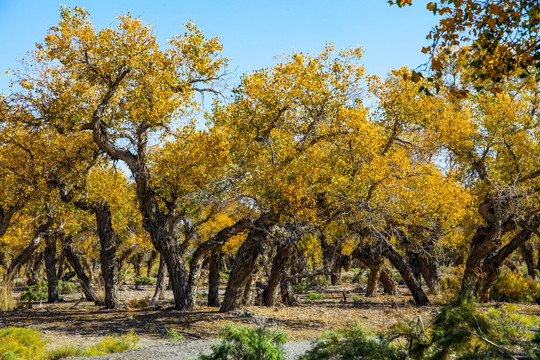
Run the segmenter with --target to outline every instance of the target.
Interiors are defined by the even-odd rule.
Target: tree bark
[[[56,242],[57,238],[55,234],[49,232],[45,238],[46,244],[44,253],[46,269],[46,274],[48,286],[48,303],[54,303],[59,300],[58,287],[58,282],[56,264]]]
[[[382,265],[379,264],[378,266],[374,266],[370,267],[370,271],[365,295],[366,297],[370,297],[374,295],[378,282],[382,268]]]
[[[164,258],[160,256],[159,266],[158,271],[156,285],[153,297],[152,298],[150,303],[154,304],[159,300],[164,300],[165,281],[166,269],[166,265],[163,259]]]
[[[526,244],[521,245],[519,249],[522,257],[525,262],[527,269],[528,275],[532,277],[534,279],[536,279],[536,274],[534,260],[534,253],[533,246],[530,244],[524,243]]]
[[[404,259],[402,255],[385,239],[380,239],[378,244],[381,248],[382,255],[386,257],[398,271],[402,277],[405,283],[410,290],[416,304],[422,306],[430,303],[428,298],[422,289],[420,284],[417,282],[409,265]]]
[[[73,250],[69,241],[65,246],[66,258],[73,268],[80,282],[83,293],[85,294],[86,300],[91,301],[98,303],[98,298],[93,288],[89,279],[80,263],[80,262]]]
[[[277,249],[276,255],[274,258],[272,267],[268,283],[268,287],[264,294],[263,304],[268,307],[276,306],[279,298],[279,293],[284,272],[295,249],[296,239],[295,235],[291,237],[279,243]]]
[[[390,295],[397,295],[398,293],[398,284],[394,277],[390,268],[385,264],[382,268],[379,280],[383,286],[383,290],[385,294]]]
[[[267,233],[269,229],[279,221],[279,213],[268,212],[262,214],[255,222],[246,239],[239,249],[236,256],[235,262],[228,281],[223,301],[220,311],[225,312],[235,310],[250,300],[243,297],[249,294],[249,290],[253,281],[253,276],[258,273],[266,261],[266,256],[271,249],[270,240]]]
[[[220,303],[219,298],[220,272],[221,268],[221,262],[222,254],[221,249],[217,249],[212,251],[210,258],[209,265],[208,288],[208,306],[215,307],[219,307]]]
[[[437,272],[437,266],[433,258],[423,252],[419,254],[419,265],[421,273],[431,293],[435,294],[438,290],[439,280]]]
[[[152,268],[158,253],[157,251],[151,251],[146,263],[147,267],[147,271],[146,275],[147,277],[151,277],[152,272]]]
[[[533,233],[532,229],[528,228],[519,231],[508,244],[494,254],[486,258],[483,264],[483,275],[477,280],[476,287],[476,294],[480,302],[487,302],[489,299],[489,291],[491,287],[501,273],[501,269],[506,259],[516,250],[525,243],[532,237]]]
[[[247,230],[253,226],[253,221],[248,218],[243,218],[231,226],[221,230],[212,238],[201,244],[195,251],[190,262],[189,283],[189,309],[193,309],[195,305],[199,281],[203,268],[203,264],[209,253],[220,250],[223,245],[232,237],[241,233]]]

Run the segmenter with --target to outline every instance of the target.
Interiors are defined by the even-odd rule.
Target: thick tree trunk
[[[41,275],[41,270],[44,264],[44,252],[39,252],[30,260],[26,269],[26,273],[25,274],[27,279],[26,283],[28,287],[36,284],[42,280]]]
[[[419,260],[419,265],[421,273],[431,293],[435,294],[438,290],[439,280],[437,272],[437,266],[433,258],[429,256],[425,253],[420,253],[418,260]]]
[[[46,245],[44,254],[46,269],[46,274],[48,285],[48,303],[54,303],[59,300],[58,287],[58,282],[56,264],[56,241],[57,239],[54,233],[50,233],[45,237]]]
[[[103,200],[95,207],[94,211],[96,215],[97,227],[97,232],[100,240],[101,248],[100,256],[101,270],[101,275],[103,279],[105,287],[105,308],[110,309],[114,309],[118,302],[118,265],[116,251],[117,240],[116,235],[112,227],[112,218],[110,209],[110,205],[107,201]]]
[[[219,307],[220,303],[219,298],[220,273],[221,269],[221,263],[222,253],[221,249],[217,249],[212,251],[209,261],[208,291],[208,306]]]
[[[368,280],[365,297],[369,297],[373,296],[377,289],[377,286],[379,278],[381,273],[382,267],[382,263],[377,266],[374,266],[370,267],[370,272],[368,278]]]
[[[278,298],[284,271],[289,263],[291,257],[295,249],[296,240],[295,236],[291,236],[290,238],[284,241],[280,242],[277,248],[276,255],[274,258],[270,275],[268,282],[268,287],[264,294],[263,304],[268,307],[275,306],[278,302]]]
[[[341,269],[341,244],[330,244],[325,234],[321,234],[319,238],[323,255],[323,267],[333,274],[326,277],[332,285],[337,285],[341,284],[341,275],[340,277]]]
[[[383,290],[385,294],[390,295],[397,295],[398,293],[398,284],[396,280],[394,278],[391,269],[385,264],[382,268],[379,280],[383,286]]]
[[[142,274],[142,268],[144,257],[144,253],[140,252],[138,252],[133,258],[133,262],[135,275],[136,277],[140,277]]]
[[[80,262],[73,250],[70,243],[65,244],[65,250],[66,258],[73,268],[80,282],[81,287],[84,294],[85,294],[86,300],[98,303],[98,298],[93,288],[89,279],[80,263]]]
[[[221,252],[221,248],[230,238],[247,230],[253,226],[252,220],[248,218],[243,218],[233,225],[221,230],[212,238],[201,244],[195,251],[190,262],[189,285],[189,309],[193,309],[195,306],[195,302],[198,290],[198,286],[203,267],[204,261],[211,252],[217,251]]]
[[[526,244],[521,245],[519,249],[522,257],[525,262],[527,269],[528,275],[532,277],[534,279],[536,278],[536,274],[534,260],[534,253],[533,246],[530,244],[526,243]]]
[[[429,304],[429,300],[419,284],[413,275],[413,271],[400,253],[396,251],[392,244],[385,239],[379,239],[380,244],[376,246],[381,246],[382,255],[386,257],[399,272],[408,288],[410,290],[416,304],[421,306]]]
[[[279,221],[279,214],[270,212],[268,213],[263,213],[258,220],[256,220],[246,239],[239,249],[237,253],[234,265],[228,281],[226,290],[220,311],[225,312],[235,310],[248,301],[244,296],[250,296],[249,292],[251,287],[251,283],[254,283],[253,277],[261,270],[267,260],[267,255],[271,249],[271,242],[267,234],[269,229]]]
[[[475,289],[477,297],[480,302],[485,302],[489,301],[489,290],[501,273],[501,269],[507,258],[517,249],[528,241],[533,236],[533,231],[529,228],[519,231],[508,244],[494,254],[486,258],[483,264],[483,275],[477,280]]]
[[[12,281],[19,271],[22,265],[26,264],[32,257],[34,251],[38,248],[42,241],[46,236],[49,229],[52,225],[52,219],[48,219],[47,222],[39,226],[33,238],[26,248],[12,261],[6,273],[6,278],[8,281]]]
[[[292,287],[291,281],[287,279],[289,275],[288,268],[289,267],[285,267],[282,278],[281,285],[280,284],[281,290],[281,297],[282,303],[288,306],[293,306],[298,304],[298,300],[293,288]]]
[[[156,285],[154,294],[151,301],[151,304],[155,304],[158,300],[163,300],[164,298],[165,282],[166,269],[166,265],[164,259],[160,256],[159,266],[158,271]]]
[[[151,277],[152,272],[152,268],[158,253],[157,251],[151,251],[146,263],[147,269],[146,275],[147,277]]]
[[[482,274],[482,262],[488,255],[496,251],[502,235],[503,234],[501,222],[499,221],[488,227],[485,226],[478,228],[472,240],[472,244],[470,253],[466,263],[461,285],[460,296],[471,297],[474,295],[475,282]]]

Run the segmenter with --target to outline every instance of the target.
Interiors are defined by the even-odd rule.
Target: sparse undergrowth
[[[101,355],[120,352],[136,348],[139,340],[139,338],[132,332],[122,336],[109,336],[94,345],[87,347],[68,345],[60,346],[49,351],[46,350],[46,341],[38,330],[24,328],[8,327],[0,330],[0,359],[5,360],[55,360],[70,357],[90,356]]]

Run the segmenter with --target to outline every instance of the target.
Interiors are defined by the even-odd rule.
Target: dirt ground
[[[441,296],[430,296],[433,305],[421,307],[414,306],[409,293],[400,286],[400,294],[396,296],[379,295],[367,298],[358,290],[358,284],[350,284],[331,286],[318,292],[325,297],[320,300],[309,300],[307,294],[301,295],[299,306],[267,308],[255,306],[229,313],[220,313],[218,308],[206,306],[204,294],[200,296],[199,305],[196,310],[188,312],[174,310],[171,305],[172,293],[167,290],[166,299],[153,306],[138,308],[135,303],[151,297],[153,293],[153,286],[142,286],[138,289],[131,285],[123,285],[120,292],[121,304],[117,310],[106,310],[89,302],[81,301],[81,294],[63,295],[63,301],[55,304],[36,303],[29,309],[18,309],[8,312],[0,312],[0,326],[34,327],[42,332],[49,341],[49,347],[55,347],[66,343],[86,345],[96,342],[108,335],[116,335],[134,331],[141,339],[139,344],[143,346],[166,342],[171,340],[167,332],[173,329],[187,339],[210,339],[218,337],[220,329],[228,322],[254,326],[265,324],[272,327],[279,327],[287,333],[289,341],[313,340],[325,330],[348,326],[358,323],[374,331],[387,329],[400,321],[415,321],[420,317],[427,322],[444,301]],[[519,310],[527,314],[540,316],[540,305],[520,305]]]

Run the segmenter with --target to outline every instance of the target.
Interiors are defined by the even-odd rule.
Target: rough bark
[[[253,221],[248,218],[243,218],[231,226],[221,230],[212,238],[201,244],[195,251],[190,262],[189,285],[189,309],[193,309],[195,306],[195,302],[198,290],[198,286],[203,267],[203,263],[211,252],[220,250],[223,245],[232,237],[237,235],[247,230],[253,226]]]
[[[166,265],[163,259],[163,257],[160,257],[159,265],[156,284],[155,291],[153,296],[151,300],[151,304],[155,304],[158,300],[164,300],[165,281],[166,269]]]
[[[296,238],[292,235],[291,237],[279,243],[277,248],[276,255],[274,258],[270,275],[268,282],[268,287],[264,293],[263,304],[268,307],[275,306],[278,302],[282,279],[285,270],[295,249]]]
[[[365,297],[370,297],[374,295],[378,282],[382,268],[382,264],[379,265],[370,267],[370,272],[368,278],[368,280]]]
[[[419,262],[419,267],[422,275],[431,293],[437,293],[438,290],[439,280],[437,272],[437,265],[432,257],[431,257],[425,253],[420,253],[418,258]]]
[[[477,281],[475,291],[480,302],[487,302],[489,299],[489,290],[500,274],[502,266],[510,255],[531,238],[533,234],[533,230],[529,228],[521,230],[514,236],[510,242],[494,254],[485,258],[483,265],[483,274]]]
[[[253,278],[260,270],[266,262],[266,256],[271,249],[268,230],[279,221],[279,213],[268,212],[262,214],[255,222],[246,239],[239,249],[236,256],[235,262],[228,281],[222,305],[219,311],[224,312],[235,310],[248,301],[244,296],[250,296],[249,291],[254,282]]]
[[[33,256],[33,258],[28,262],[27,270],[25,274],[27,279],[27,286],[31,286],[39,283],[42,279],[40,275],[41,273],[41,269],[44,263],[44,252],[40,252]]]
[[[69,192],[64,181],[51,179],[48,183],[55,186],[59,189],[62,201],[66,203],[72,203],[79,209],[93,212],[96,217],[96,226],[101,248],[100,257],[101,274],[105,288],[105,301],[104,306],[108,309],[114,309],[118,302],[118,263],[116,251],[117,243],[117,239],[116,234],[112,226],[112,217],[109,202],[104,199],[100,199],[92,202],[82,199],[74,200],[74,196],[73,189]]]
[[[221,269],[221,261],[222,253],[221,249],[217,249],[212,251],[209,261],[208,291],[208,306],[219,307],[220,303],[219,298],[220,273]]]
[[[398,293],[398,284],[393,275],[391,270],[387,265],[383,265],[380,276],[379,280],[383,286],[383,290],[385,294],[390,295],[397,295]]]
[[[85,296],[88,301],[98,302],[98,298],[95,291],[92,286],[90,280],[86,274],[77,256],[74,252],[72,248],[70,243],[66,243],[65,250],[66,258],[73,268],[78,278],[83,292]]]
[[[321,234],[319,237],[322,252],[323,256],[323,264],[324,268],[329,270],[333,274],[326,277],[332,285],[338,285],[341,283],[341,279],[340,275],[341,271],[341,246],[338,244],[330,244],[325,234]]]
[[[413,275],[413,272],[408,263],[404,259],[402,255],[385,239],[380,239],[378,246],[380,246],[382,254],[386,257],[399,272],[408,288],[410,290],[416,304],[422,306],[430,303],[428,298],[422,289],[420,284],[418,283]]]
[[[140,277],[142,274],[142,267],[144,258],[144,254],[143,252],[139,252],[137,253],[136,253],[132,260],[133,262],[134,268],[134,272],[136,277]]]
[[[58,287],[58,282],[56,264],[56,243],[57,237],[52,233],[48,233],[45,238],[46,244],[44,254],[46,269],[46,274],[48,286],[48,296],[47,303],[54,303],[59,300]]]
[[[521,245],[519,249],[521,256],[523,259],[527,267],[527,271],[529,276],[530,276],[534,279],[536,278],[536,274],[534,260],[534,252],[533,247],[531,244],[528,243]]]
[[[151,277],[152,272],[152,268],[158,253],[157,251],[151,251],[149,256],[146,262],[147,270],[146,275],[147,277]]]

